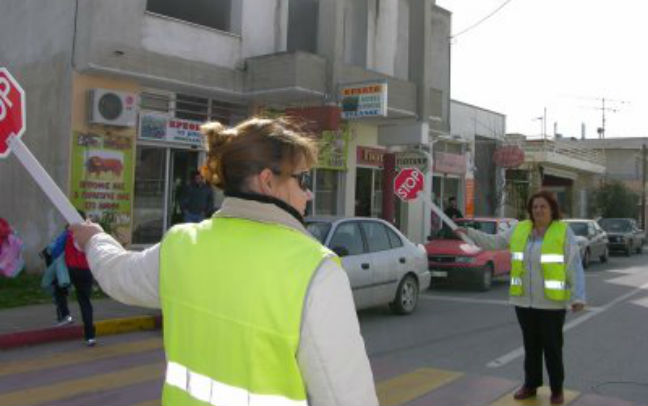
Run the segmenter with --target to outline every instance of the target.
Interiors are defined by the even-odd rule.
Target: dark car
[[[630,256],[632,252],[641,253],[645,237],[644,231],[639,228],[635,220],[630,218],[603,218],[598,221],[599,225],[605,230],[608,236],[610,251],[623,251],[626,256]]]

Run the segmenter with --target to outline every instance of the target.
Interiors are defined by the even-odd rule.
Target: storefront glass
[[[382,213],[382,169],[374,168],[363,168],[359,167],[356,169],[355,212],[355,216],[380,217]]]
[[[164,202],[166,179],[166,149],[162,148],[142,146],[137,148],[136,157],[134,191],[133,228],[132,243],[137,244],[147,244],[156,243],[161,240],[164,230],[165,207]]]
[[[338,187],[339,171],[322,169],[315,169],[314,172],[314,189],[315,215],[334,215],[338,214]]]

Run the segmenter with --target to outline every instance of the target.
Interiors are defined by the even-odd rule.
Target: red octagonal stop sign
[[[10,136],[15,134],[17,137],[21,137],[25,128],[25,98],[23,90],[6,68],[2,67],[0,70],[0,158],[7,156],[9,152],[8,140]]]
[[[420,191],[423,190],[424,184],[424,175],[418,168],[403,168],[394,179],[394,192],[402,201],[410,201],[415,199]]]

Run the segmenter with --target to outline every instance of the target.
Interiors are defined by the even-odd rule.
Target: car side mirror
[[[349,254],[349,253],[348,249],[342,246],[334,246],[336,247],[332,247],[332,251],[334,252],[340,257],[348,256]]]

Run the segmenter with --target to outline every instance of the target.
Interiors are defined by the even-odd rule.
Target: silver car
[[[348,275],[350,281],[356,308],[359,309],[388,304],[396,314],[408,314],[414,311],[418,302],[419,293],[430,286],[430,273],[427,266],[427,256],[423,246],[411,242],[397,229],[387,222],[380,219],[360,217],[342,218],[313,217],[306,219],[307,228],[311,234],[341,257],[342,264]]]
[[[596,221],[588,219],[566,219],[565,221],[574,233],[579,246],[584,269],[588,267],[592,259],[597,258],[603,263],[607,262],[609,256],[608,239],[608,235],[599,225]]]

